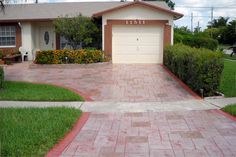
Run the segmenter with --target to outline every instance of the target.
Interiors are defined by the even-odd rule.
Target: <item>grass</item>
[[[0,100],[8,100],[27,101],[83,101],[83,98],[79,95],[73,92],[61,87],[58,87],[51,85],[36,84],[21,82],[5,81],[3,90],[0,90]]]
[[[221,109],[224,111],[234,116],[236,116],[236,104],[232,104],[234,105],[228,105]]]
[[[23,156],[27,157],[34,156],[44,156],[60,139],[64,137],[65,133],[66,133],[72,128],[73,124],[77,121],[81,114],[81,110],[72,108],[58,107],[53,108],[0,108],[0,117],[1,121],[0,134],[0,140],[1,145],[0,150],[0,156]]]
[[[234,54],[231,58],[230,54],[224,54],[224,58],[232,60],[236,60],[236,55]]]
[[[236,67],[235,69],[236,65],[236,61],[225,60],[224,63],[224,68],[223,73],[220,84],[220,91],[227,97],[232,97],[236,96]]]

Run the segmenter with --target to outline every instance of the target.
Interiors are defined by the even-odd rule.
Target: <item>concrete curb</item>
[[[161,65],[166,72],[177,82],[178,82],[181,87],[182,87],[195,98],[198,99],[203,99],[193,91],[191,90],[193,89],[191,89],[177,77],[168,69],[167,68],[166,66],[162,65]]]
[[[228,113],[221,110],[211,110],[214,112],[222,115],[229,119],[230,119],[235,122],[236,122],[236,117],[233,116]]]

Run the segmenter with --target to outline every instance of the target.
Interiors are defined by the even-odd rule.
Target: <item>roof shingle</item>
[[[131,2],[116,2],[112,1],[114,2],[78,2],[56,3],[50,3],[28,4],[19,4],[7,5],[4,12],[2,10],[0,13],[0,21],[11,21],[18,20],[16,21],[25,20],[39,20],[50,19],[54,19],[60,16],[64,16],[67,15],[70,17],[78,15],[81,13],[82,15],[90,17],[95,13],[114,8],[128,3],[133,3]],[[170,8],[165,4],[167,3],[163,2],[156,1],[154,2],[144,2],[146,3],[166,9],[170,10]]]

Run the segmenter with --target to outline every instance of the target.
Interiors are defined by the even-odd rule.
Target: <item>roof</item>
[[[125,4],[120,6],[117,6],[113,8],[102,11],[94,14],[93,16],[97,17],[98,16],[103,16],[101,15],[106,14],[117,10],[131,6],[142,6],[150,8],[155,10],[160,11],[171,14],[175,17],[175,19],[181,18],[184,15],[179,13],[178,13],[171,10],[169,9],[171,8],[167,8],[156,5],[151,4],[146,2],[140,1],[133,1],[135,2]]]
[[[50,3],[28,4],[14,4],[8,5],[5,7],[5,11],[0,12],[0,20],[1,22],[6,21],[10,21],[41,20],[55,19],[59,17],[59,16],[63,16],[67,15],[70,17],[75,16],[80,14],[80,13],[85,16],[92,17],[94,14],[99,13],[116,8],[134,3],[136,2],[114,2],[109,1],[111,2],[78,2],[56,3]],[[165,2],[159,1],[150,1],[148,2],[141,2],[151,6],[152,6],[164,9],[166,11],[172,12]]]

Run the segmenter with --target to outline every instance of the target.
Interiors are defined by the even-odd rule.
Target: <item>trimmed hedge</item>
[[[4,72],[3,67],[0,67],[0,89],[4,88],[3,87],[4,79]]]
[[[89,49],[81,49],[79,50],[54,50],[40,51],[36,52],[36,56],[35,63],[38,64],[74,64],[72,63],[80,64],[84,64],[101,62],[105,61],[104,54],[103,52],[99,50]]]
[[[222,55],[220,52],[214,52],[210,50],[206,49],[202,49],[192,48],[188,46],[181,44],[177,44],[175,45],[166,47],[164,54],[164,65],[185,83],[194,91],[200,95],[200,89],[204,89],[204,96],[211,96],[215,94],[215,93],[218,89],[220,82],[221,75],[224,67]]]

